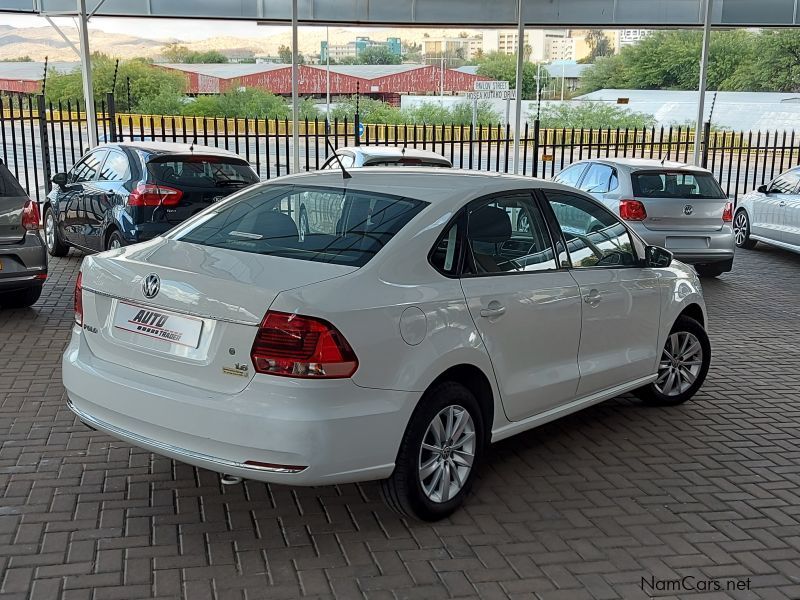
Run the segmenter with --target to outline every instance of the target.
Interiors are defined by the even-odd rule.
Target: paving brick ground
[[[71,295],[80,255],[54,261],[43,299],[32,309],[0,312],[0,598],[125,599],[160,597],[201,599],[364,598],[512,598],[624,600],[649,597],[641,578],[655,583],[689,576],[683,583],[711,591],[654,590],[651,595],[666,598],[800,598],[800,349],[800,257],[764,247],[737,255],[735,272],[704,284],[710,309],[714,360],[707,383],[694,402],[675,408],[646,408],[626,396],[496,445],[467,506],[450,520],[433,525],[404,521],[381,505],[375,484],[306,489],[248,483],[223,489],[217,476],[131,447],[83,427],[63,404],[59,363],[71,322]],[[728,581],[750,590],[727,591]]]

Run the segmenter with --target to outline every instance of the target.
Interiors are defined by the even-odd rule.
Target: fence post
[[[108,114],[109,126],[109,132],[110,142],[117,142],[116,113],[115,99],[113,93],[110,92],[106,94],[106,102]]]
[[[704,168],[707,168],[708,160],[709,148],[711,136],[711,121],[705,121],[703,125],[703,137],[702,141],[703,147],[701,162],[701,166]]]
[[[52,188],[51,178],[50,147],[47,126],[47,118],[45,106],[45,96],[42,94],[37,94],[37,104],[39,127],[40,147],[42,162],[42,173],[44,181],[45,195],[49,194]]]
[[[534,121],[533,134],[532,173],[532,177],[538,177],[539,144],[540,121],[537,117]]]

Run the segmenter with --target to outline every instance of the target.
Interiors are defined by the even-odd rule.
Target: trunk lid
[[[245,388],[255,374],[249,353],[259,324],[278,293],[350,273],[356,268],[240,252],[161,238],[113,253],[86,257],[83,269],[84,306],[84,334],[90,350],[101,359],[146,373],[216,392],[235,393]],[[143,284],[151,274],[160,279],[158,292],[150,299],[145,297]]]
[[[176,225],[230,194],[259,181],[258,176],[246,161],[237,157],[195,154],[188,155],[172,154],[154,155],[147,162],[147,182],[181,191],[181,196],[176,204],[153,209],[157,213],[163,213],[157,216]]]
[[[22,226],[22,212],[25,204],[29,199],[25,191],[3,163],[0,160],[0,245],[20,243],[24,237],[26,231]]]
[[[729,200],[712,175],[705,171],[676,170],[664,169],[660,170],[638,171],[631,174],[632,186],[635,198],[644,204],[647,214],[643,224],[646,228],[655,231],[720,231],[723,226],[722,214]]]

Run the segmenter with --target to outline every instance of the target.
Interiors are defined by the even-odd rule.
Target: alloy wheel
[[[686,331],[672,332],[667,340],[659,365],[658,375],[654,385],[659,392],[667,396],[677,396],[683,393],[693,385],[702,368],[703,360],[703,351],[701,343],[695,335]]]
[[[121,245],[119,239],[115,237],[112,237],[112,238],[109,245],[109,249],[113,250],[118,249],[122,246]]]
[[[736,246],[741,246],[746,241],[748,228],[747,217],[743,210],[736,215],[733,228]]]
[[[475,424],[469,412],[461,405],[450,405],[441,410],[430,422],[424,435],[419,455],[418,476],[423,491],[427,498],[433,502],[442,503],[449,501],[462,489],[472,469],[476,448]]]
[[[55,246],[55,225],[53,216],[52,212],[48,211],[46,216],[44,229],[45,231],[45,239],[48,249],[52,251]]]

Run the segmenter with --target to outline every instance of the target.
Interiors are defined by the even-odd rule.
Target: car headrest
[[[266,239],[278,240],[283,242],[290,241],[297,241],[299,237],[299,232],[294,220],[289,216],[284,213],[275,211],[269,211],[260,214],[256,223],[255,232],[262,235]]]
[[[659,175],[640,175],[638,178],[640,190],[646,190],[651,192],[655,192],[663,190],[664,183]]]
[[[504,209],[488,205],[480,208],[470,214],[469,219],[468,233],[470,240],[475,241],[493,243],[500,243],[506,241],[512,237],[512,228],[510,219],[508,214]]]

